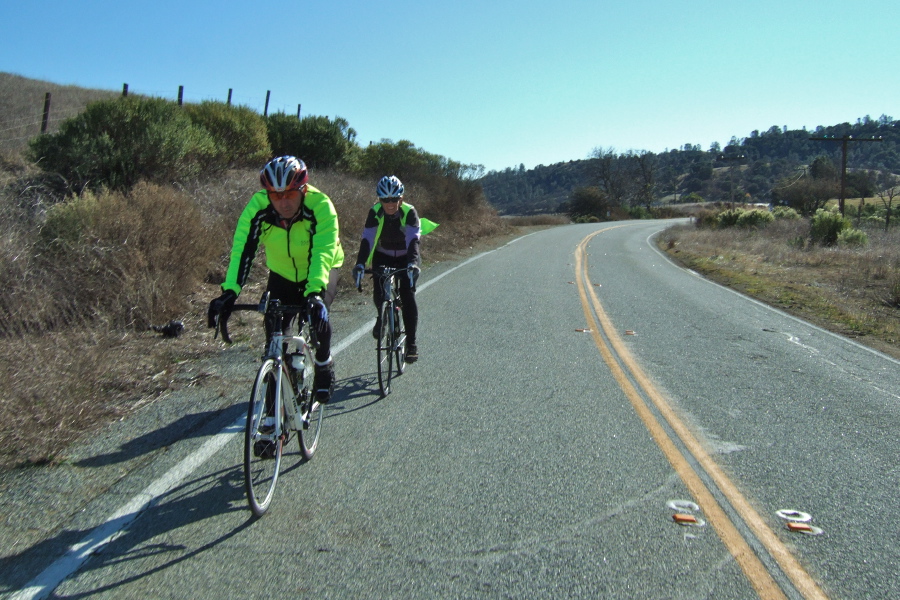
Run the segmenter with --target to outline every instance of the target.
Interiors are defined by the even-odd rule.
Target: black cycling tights
[[[266,290],[270,293],[270,298],[276,299],[287,305],[306,305],[306,300],[303,296],[307,281],[293,282],[273,272],[270,272]],[[322,331],[316,336],[319,344],[315,359],[321,363],[326,361],[330,356],[331,352],[330,348],[332,333],[332,327],[329,319]],[[328,287],[322,295],[323,301],[329,310],[337,292],[338,270],[333,268],[329,275]],[[294,315],[284,318],[282,325],[284,332],[289,331]],[[314,321],[318,318],[314,314],[312,326],[316,327],[320,324]],[[266,335],[268,340],[271,334],[267,324]]]

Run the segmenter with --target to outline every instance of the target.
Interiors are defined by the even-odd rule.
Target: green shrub
[[[778,206],[773,209],[772,213],[776,220],[795,220],[801,218],[800,214],[793,208],[785,206]]]
[[[863,218],[862,223],[870,227],[881,228],[885,228],[886,218],[882,215],[874,215]]]
[[[30,157],[46,172],[59,174],[67,183],[69,192],[78,193],[89,187],[96,190],[103,188],[126,191],[142,179],[158,182],[183,182],[199,174],[203,165],[210,163],[216,152],[216,143],[206,130],[192,123],[187,114],[176,104],[165,100],[128,97],[92,103],[79,115],[64,122],[56,134],[39,136],[30,142]]]
[[[220,102],[206,101],[199,104],[188,104],[183,108],[194,124],[203,128],[211,135],[216,147],[215,155],[209,157],[224,168],[235,168],[246,167],[259,168],[271,155],[266,122],[262,116],[247,107],[230,105]]]
[[[849,247],[864,247],[868,245],[868,237],[865,232],[854,228],[843,229],[838,235],[837,240],[838,245]]]
[[[103,209],[95,195],[88,191],[81,196],[52,206],[47,210],[46,219],[39,233],[39,237],[48,248],[58,249],[80,243],[85,233],[90,230],[93,222]]]
[[[718,213],[715,211],[706,209],[702,209],[695,215],[695,224],[698,228],[709,229],[715,229],[718,225]]]
[[[745,211],[739,208],[728,209],[719,213],[717,217],[717,224],[719,228],[727,228],[736,226],[740,217]]]
[[[832,246],[836,244],[840,233],[851,226],[850,221],[837,212],[825,209],[817,209],[811,220],[811,224],[810,237],[812,242],[827,246]]]
[[[684,195],[679,199],[679,203],[704,203],[705,201],[702,196],[695,192],[691,192],[686,195]]]
[[[775,217],[770,211],[759,209],[752,209],[754,210],[744,211],[738,216],[736,225],[741,228],[756,228],[756,229],[764,227],[770,223],[775,221]]]
[[[356,148],[354,140],[355,132],[344,118],[337,117],[332,121],[324,116],[308,116],[301,119],[282,113],[275,113],[266,119],[269,142],[273,155],[295,155],[312,168],[329,168],[346,166]]]
[[[642,206],[635,206],[627,208],[627,213],[631,219],[649,219],[654,218],[650,211],[646,208]]]

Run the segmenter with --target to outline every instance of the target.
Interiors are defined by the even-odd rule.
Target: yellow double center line
[[[765,548],[800,594],[807,599],[828,599],[824,593],[710,456],[639,367],[616,333],[597,296],[589,278],[586,257],[586,248],[592,237],[621,225],[596,231],[582,240],[575,252],[577,286],[586,319],[596,345],[617,382],[626,395],[653,438],[688,489],[761,598],[770,599],[786,598],[785,594],[757,555],[719,504],[713,494],[670,437],[643,398],[649,398],[675,434],[738,514],[755,537]],[[639,385],[644,394],[640,393],[631,380]],[[601,328],[607,340],[600,334]]]

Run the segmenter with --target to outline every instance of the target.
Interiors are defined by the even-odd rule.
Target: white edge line
[[[133,521],[158,498],[170,491],[229,442],[236,435],[243,431],[243,422],[246,417],[242,415],[239,419],[229,425],[206,441],[198,450],[184,459],[176,466],[136,495],[131,500],[109,516],[106,521],[78,543],[70,547],[67,553],[57,560],[12,597],[13,600],[38,600],[46,597],[63,581],[74,572],[93,554],[118,537],[124,528]]]
[[[109,516],[106,521],[78,543],[71,546],[68,551],[26,585],[22,590],[11,596],[9,600],[42,600],[55,590],[65,579],[78,570],[89,557],[117,538],[125,527],[133,521],[156,500],[173,489],[226,445],[234,436],[243,431],[246,415],[241,417],[210,438],[200,448],[135,496],[131,500]],[[514,239],[501,247],[474,256],[417,287],[420,292],[458,269],[537,232]],[[343,339],[332,348],[332,355],[338,354],[365,335],[375,319]]]

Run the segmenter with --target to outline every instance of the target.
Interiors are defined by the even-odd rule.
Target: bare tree
[[[642,151],[632,155],[635,174],[637,177],[635,195],[633,200],[635,204],[643,206],[649,210],[654,202],[657,184],[656,179],[658,168],[658,162],[657,157],[654,153],[646,151]]]
[[[838,184],[832,180],[810,178],[805,176],[798,179],[780,181],[772,191],[773,199],[777,202],[792,207],[802,214],[807,216],[815,214],[816,210],[825,206],[829,200],[836,197],[839,192]]]
[[[604,149],[596,148],[591,155],[592,160],[588,164],[589,176],[606,196],[612,205],[622,206],[626,203],[633,180],[630,172],[629,163],[626,156],[619,156],[612,147]]]
[[[900,198],[900,177],[890,172],[882,171],[878,177],[878,190],[877,195],[885,209],[885,227],[886,231],[890,227],[890,223],[894,201]]]

